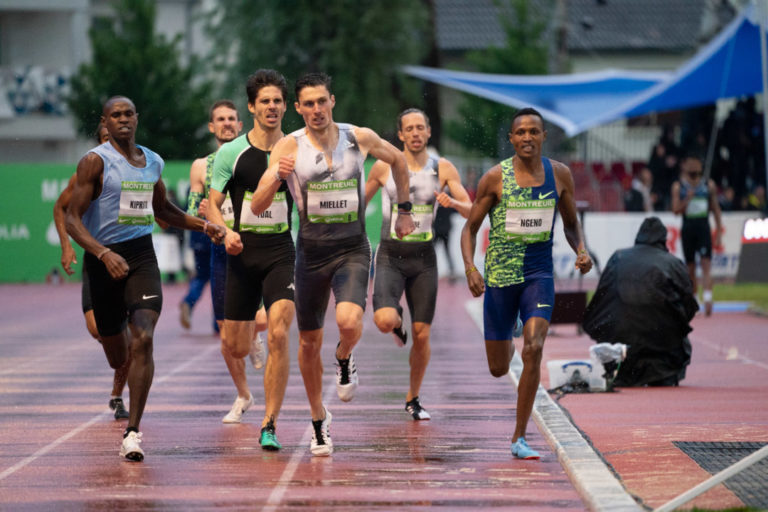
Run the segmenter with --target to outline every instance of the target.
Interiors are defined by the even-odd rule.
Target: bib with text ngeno
[[[508,198],[506,205],[505,228],[504,236],[507,240],[526,243],[542,242],[550,239],[552,225],[555,213],[556,201],[553,190],[545,193],[538,193],[538,197],[529,199],[515,198]]]

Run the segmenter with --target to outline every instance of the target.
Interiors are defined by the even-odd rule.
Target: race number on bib
[[[551,229],[554,217],[555,199],[534,200],[508,201],[506,210],[505,233],[507,240],[527,243],[540,242],[549,240],[551,235]]]
[[[339,181],[321,182],[307,182],[307,212],[309,222],[319,224],[350,223],[358,220],[358,209],[359,203],[357,178]]]
[[[254,193],[246,190],[243,200],[240,217],[240,232],[249,232],[265,234],[268,233],[282,233],[288,231],[288,216],[287,197],[284,191],[275,193],[272,203],[268,209],[258,215],[254,214],[251,209],[251,200]]]
[[[432,230],[433,205],[424,205],[414,204],[412,210],[415,228],[413,232],[405,236],[401,239],[397,238],[395,227],[398,214],[397,204],[393,204],[391,218],[391,223],[390,227],[392,239],[407,242],[425,242],[433,239]]]
[[[693,197],[688,204],[686,209],[685,216],[689,218],[699,218],[708,216],[709,202],[707,197]]]
[[[130,225],[151,225],[154,221],[154,214],[152,204],[152,200],[154,189],[154,183],[146,182],[130,182],[126,181],[121,183],[121,192],[119,204],[118,223]]]

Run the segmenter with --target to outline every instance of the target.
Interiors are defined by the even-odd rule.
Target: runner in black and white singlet
[[[417,109],[407,109],[398,116],[398,136],[404,145],[404,153],[409,170],[410,198],[415,227],[412,233],[400,239],[394,233],[394,222],[397,218],[396,189],[390,166],[378,160],[371,169],[366,185],[366,204],[382,187],[382,226],[379,246],[376,251],[373,302],[375,323],[382,333],[392,332],[396,342],[403,347],[407,341],[407,329],[403,327],[401,296],[405,294],[411,317],[413,342],[409,357],[410,369],[409,389],[406,396],[405,409],[414,420],[429,420],[431,415],[420,405],[419,392],[431,354],[430,343],[431,324],[434,316],[438,284],[438,272],[435,253],[433,225],[438,206],[457,209],[466,219],[471,207],[471,202],[454,165],[446,159],[430,156],[426,150],[431,133],[429,121],[425,113]],[[442,191],[446,186],[453,197]]]
[[[224,225],[221,209],[225,199],[225,190],[229,190],[234,214],[234,225],[226,231],[225,246],[228,254],[222,352],[238,393],[230,411],[223,419],[223,423],[239,423],[243,414],[254,402],[248,387],[243,358],[251,351],[255,325],[254,317],[262,301],[267,312],[268,333],[267,337],[268,351],[264,380],[265,414],[262,423],[260,443],[264,450],[279,450],[281,446],[276,437],[276,422],[283,402],[289,370],[288,331],[294,315],[294,272],[295,250],[290,231],[292,199],[284,182],[273,194],[273,202],[269,208],[257,215],[251,211],[251,198],[267,168],[272,147],[283,136],[281,127],[286,108],[287,87],[284,77],[274,70],[260,69],[247,79],[248,108],[254,119],[252,130],[219,148],[215,159],[209,206],[212,221]]]
[[[540,455],[527,444],[525,436],[540,378],[540,362],[554,302],[552,235],[556,211],[560,213],[566,238],[576,255],[575,267],[585,274],[593,265],[584,244],[584,239],[575,204],[573,179],[569,168],[564,164],[542,157],[542,147],[546,135],[542,116],[534,109],[526,108],[518,111],[512,119],[509,139],[515,150],[515,156],[493,167],[480,180],[477,195],[462,233],[461,246],[469,288],[475,298],[485,293],[484,304],[485,347],[490,373],[496,377],[507,375],[513,354],[512,333],[518,312],[524,324],[522,357],[523,367],[518,388],[516,425],[511,450],[515,458],[538,459]],[[485,265],[485,282],[474,264],[476,235],[486,215],[490,215],[491,227]]]
[[[717,198],[716,184],[710,179],[703,179],[703,160],[700,156],[688,155],[681,159],[680,179],[672,185],[671,193],[673,213],[683,216],[681,235],[684,257],[693,286],[695,296],[697,292],[697,279],[696,275],[697,255],[702,269],[703,292],[702,297],[706,316],[711,315],[713,305],[711,267],[712,248],[713,244],[709,221],[709,213],[713,214],[715,221],[715,247],[720,245],[722,228],[720,207]]]
[[[162,305],[162,293],[159,270],[153,247],[151,235],[155,219],[175,227],[203,231],[220,243],[226,231],[206,221],[186,214],[168,200],[161,174],[164,164],[159,155],[135,143],[138,114],[132,101],[124,96],[111,97],[104,105],[102,121],[109,131],[110,140],[87,153],[78,163],[77,176],[66,217],[67,232],[86,250],[84,262],[88,272],[96,322],[104,350],[111,367],[118,368],[124,364],[130,350],[132,360],[128,374],[130,394],[130,414],[120,451],[121,456],[133,461],[144,460],[139,425],[154,374],[153,345],[154,330]]]
[[[366,301],[370,264],[370,246],[365,232],[364,161],[367,155],[383,160],[393,167],[399,202],[406,203],[408,196],[407,168],[402,154],[370,129],[334,122],[332,116],[335,99],[330,90],[331,78],[321,73],[311,73],[300,78],[295,85],[296,99],[295,107],[306,127],[283,138],[274,148],[270,167],[262,179],[252,201],[252,209],[257,215],[267,209],[285,180],[296,202],[300,220],[296,260],[296,308],[300,339],[298,358],[311,410],[314,433],[310,447],[313,456],[329,456],[333,451],[328,428],[332,418],[322,402],[322,360],[320,355],[323,338],[323,321],[332,289],[336,300],[336,317],[340,338],[336,351],[337,366],[336,381],[337,393],[343,401],[352,400],[358,379],[352,352],[362,333],[362,318]],[[397,237],[405,236],[414,229],[410,215],[400,215],[396,224]],[[408,211],[411,204],[402,204]]]

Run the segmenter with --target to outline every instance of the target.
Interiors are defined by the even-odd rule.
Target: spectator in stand
[[[766,194],[765,187],[761,185],[757,185],[752,191],[746,198],[745,203],[745,210],[758,211],[766,212]]]
[[[734,196],[734,190],[732,186],[728,186],[721,189],[718,194],[718,200],[720,207],[722,211],[731,211],[735,209]]]
[[[653,211],[654,195],[652,192],[653,177],[651,172],[646,166],[635,176],[630,179],[631,181],[625,191],[625,211],[635,211],[649,212]]]
[[[665,125],[661,137],[653,149],[651,155],[648,166],[652,173],[653,193],[657,196],[653,207],[657,211],[663,211],[670,209],[670,192],[671,186],[677,178],[679,173],[678,168],[678,157],[679,149],[674,140],[674,134],[672,129],[669,125]]]

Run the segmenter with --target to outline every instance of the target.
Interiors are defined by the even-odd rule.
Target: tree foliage
[[[500,21],[506,35],[506,45],[501,47],[492,47],[479,51],[474,51],[467,54],[467,61],[477,72],[525,75],[526,74],[547,74],[547,47],[542,37],[547,24],[531,8],[528,0],[508,0],[506,7],[497,0],[496,5],[500,12],[507,12],[507,16],[501,16]],[[509,107],[469,94],[462,94],[463,99],[458,108],[459,120],[450,120],[446,122],[446,134],[471,153],[483,156],[499,157],[500,143],[505,139],[499,135],[508,132],[507,127],[513,113]]]
[[[78,133],[92,135],[101,114],[101,106],[110,96],[123,95],[133,100],[139,113],[137,142],[145,145],[167,159],[187,159],[205,152],[208,148],[208,133],[200,128],[206,122],[210,99],[210,84],[196,78],[194,60],[187,66],[181,65],[178,47],[181,35],[169,41],[165,36],[155,34],[155,2],[151,0],[119,0],[114,3],[115,17],[91,29],[89,33],[93,51],[92,61],[81,65],[71,82],[72,90],[68,104],[76,119]]]
[[[223,79],[221,92],[241,105],[245,104],[245,83],[248,76],[259,68],[273,68],[282,73],[289,82],[289,107],[283,130],[291,130],[302,126],[293,106],[293,85],[298,77],[306,72],[323,71],[333,78],[332,91],[337,99],[333,119],[372,128],[382,135],[395,133],[395,117],[402,108],[422,105],[419,82],[407,79],[397,70],[401,65],[417,63],[428,48],[428,10],[425,2],[401,0],[378,1],[372,0],[232,0],[218,3],[215,11],[210,14],[210,34],[214,41],[214,52],[209,62],[215,61]]]

